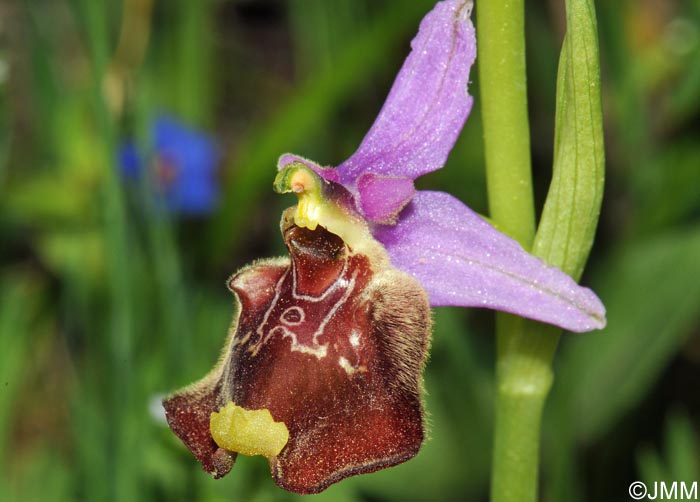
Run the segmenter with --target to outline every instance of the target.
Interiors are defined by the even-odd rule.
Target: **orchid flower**
[[[301,493],[315,493],[346,477],[394,465],[416,455],[425,436],[421,397],[422,375],[430,334],[430,306],[451,305],[485,307],[509,312],[580,332],[604,326],[604,308],[593,292],[577,285],[570,277],[527,253],[517,242],[505,236],[455,198],[443,192],[415,191],[413,182],[418,176],[442,167],[470,111],[473,99],[467,94],[468,75],[476,54],[474,29],[470,19],[472,0],[447,0],[439,3],[422,21],[418,35],[379,115],[357,151],[337,168],[325,168],[294,154],[281,155],[274,190],[295,193],[300,201],[283,213],[281,230],[291,257],[257,262],[232,275],[228,283],[240,306],[219,364],[205,379],[168,397],[164,402],[168,423],[208,471],[218,478],[229,472],[238,453],[267,456],[274,479],[282,488]]]

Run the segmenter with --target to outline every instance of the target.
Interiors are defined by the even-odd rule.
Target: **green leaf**
[[[638,453],[637,458],[638,470],[642,479],[649,484],[646,486],[652,486],[654,482],[658,482],[662,481],[668,483],[672,482],[672,480],[668,475],[660,455],[654,450],[648,447],[643,449]]]
[[[697,428],[695,428],[687,415],[680,413],[674,413],[667,419],[665,438],[665,452],[668,464],[668,470],[674,480],[691,483],[700,479],[700,448],[698,444]]]
[[[630,233],[635,230],[639,233],[648,234],[668,227],[693,215],[700,207],[700,200],[698,196],[698,186],[700,186],[700,149],[695,138],[689,138],[686,140],[678,141],[665,147],[658,155],[651,156],[644,164],[636,166],[634,176],[629,178],[629,182],[637,213],[634,226],[625,230]]]
[[[638,469],[643,480],[649,487],[655,482],[664,481],[669,485],[675,481],[684,482],[689,486],[700,477],[700,447],[697,434],[689,417],[684,413],[674,412],[667,418],[665,428],[664,437],[663,454],[649,446],[642,447],[637,456]]]
[[[602,199],[604,180],[604,154],[599,61],[596,17],[592,0],[568,0],[567,4],[567,30],[563,45],[558,72],[553,177],[533,248],[533,253],[578,279],[582,272],[594,239]]]
[[[626,247],[616,254],[597,275],[602,279],[597,289],[608,309],[608,327],[603,331],[581,337],[567,339],[568,346],[561,363],[556,398],[568,400],[568,419],[572,421],[579,439],[588,442],[596,439],[618,420],[622,414],[633,408],[651,390],[656,379],[690,334],[700,305],[700,232],[696,229],[659,237],[646,243],[637,243]]]

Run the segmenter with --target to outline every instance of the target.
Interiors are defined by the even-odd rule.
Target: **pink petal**
[[[399,212],[409,203],[415,192],[413,181],[409,178],[378,175],[371,173],[367,173],[359,177],[357,184],[357,190],[359,198],[359,208],[366,218],[373,222],[387,224],[396,222]]]

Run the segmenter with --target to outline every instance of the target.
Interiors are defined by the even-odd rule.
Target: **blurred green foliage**
[[[227,276],[253,258],[283,253],[277,223],[282,208],[293,202],[270,191],[277,156],[289,150],[332,166],[346,158],[358,144],[378,111],[429,0],[151,1],[11,0],[0,3],[0,500],[293,500],[271,482],[264,458],[240,458],[232,473],[220,482],[210,479],[165,425],[158,405],[159,396],[203,376],[215,362],[233,312],[232,298],[223,285]],[[607,188],[598,235],[583,282],[597,290],[609,310],[609,326],[602,332],[564,337],[557,357],[554,390],[545,414],[543,458],[544,500],[622,500],[631,481],[698,480],[700,405],[700,3],[680,1],[622,0],[598,3],[607,157]],[[483,500],[487,499],[493,410],[493,314],[474,310],[438,309],[426,383],[431,437],[417,458],[401,466],[341,482],[315,498],[319,500]],[[223,201],[214,213],[196,218],[163,212],[153,201],[153,186],[125,184],[116,161],[120,143],[131,137],[148,146],[149,123],[164,112],[217,138],[223,158],[218,175]],[[529,84],[536,194],[542,201],[551,174],[557,58],[564,30],[563,2],[528,3]],[[421,179],[420,187],[450,191],[481,213],[486,209],[479,101],[445,169]],[[475,70],[471,94],[478,96]]]

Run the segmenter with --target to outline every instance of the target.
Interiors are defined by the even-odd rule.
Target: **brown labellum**
[[[373,241],[362,244],[362,254],[319,225],[314,231],[285,222],[282,230],[291,259],[263,261],[246,267],[229,279],[229,288],[236,294],[240,308],[220,364],[203,380],[170,396],[164,402],[169,425],[207,470],[218,478],[229,472],[237,455],[217,446],[210,433],[210,415],[231,401],[247,410],[268,409],[276,422],[285,422],[290,438],[279,454],[270,458],[271,472],[279,486],[298,493],[316,493],[347,476],[370,472],[406,461],[416,454],[424,438],[421,398],[421,377],[429,340],[430,316],[427,296],[415,279],[391,267],[382,246]]]

